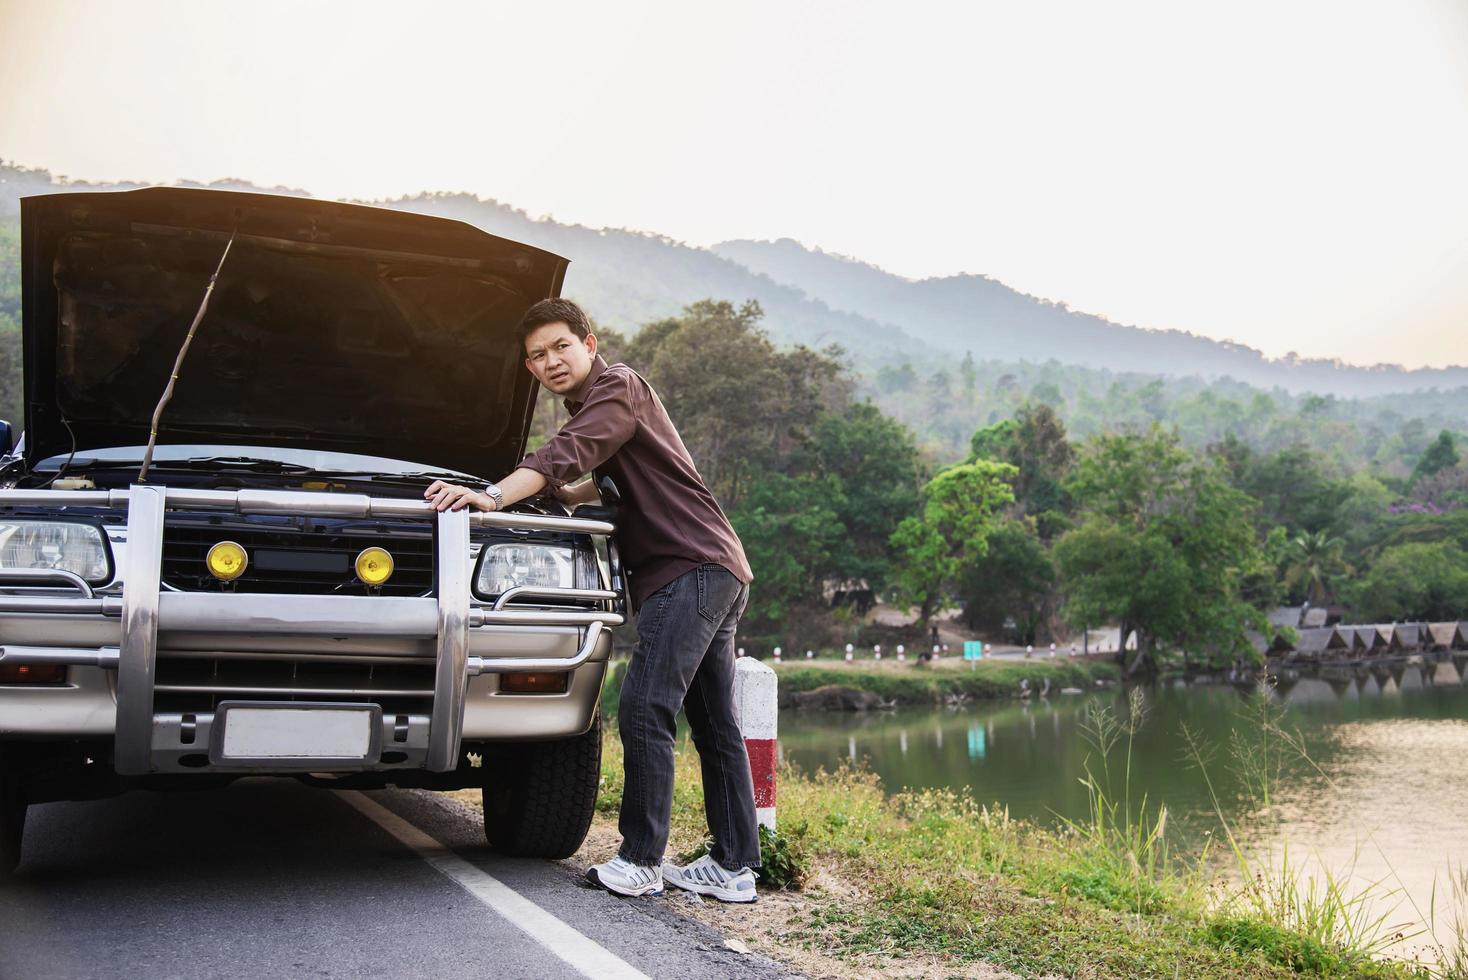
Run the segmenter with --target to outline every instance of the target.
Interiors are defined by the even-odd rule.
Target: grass
[[[1037,693],[1048,680],[1053,695],[1066,686],[1091,690],[1098,681],[1117,681],[1120,675],[1114,663],[1070,658],[979,661],[971,667],[953,656],[934,664],[891,661],[846,664],[832,659],[785,663],[776,668],[782,697],[828,685],[852,687],[902,705],[922,705],[1017,697],[1024,682]],[[627,661],[614,660],[602,689],[602,716],[614,719]]]
[[[1025,660],[987,660],[968,665],[953,657],[935,664],[886,662],[854,664],[788,663],[776,668],[782,696],[828,685],[850,686],[901,704],[929,704],[955,701],[1017,697],[1024,682],[1037,693],[1048,681],[1053,695],[1065,687],[1092,689],[1098,680],[1115,681],[1120,675],[1114,663],[1066,658]]]

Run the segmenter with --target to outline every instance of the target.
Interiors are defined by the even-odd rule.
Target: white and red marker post
[[[776,777],[778,709],[777,676],[773,669],[753,658],[746,657],[736,661],[734,687],[735,707],[750,763],[758,823],[774,831],[776,824]]]

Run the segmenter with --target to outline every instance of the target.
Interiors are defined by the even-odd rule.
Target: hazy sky
[[[466,190],[564,221],[652,230],[701,246],[732,237],[797,239],[917,278],[970,271],[1119,320],[1235,339],[1266,351],[1410,365],[1468,363],[1468,0],[1247,0],[1124,2],[665,3],[71,2],[0,0],[0,157],[80,179],[240,179],[302,187],[321,196],[383,197],[423,190]]]

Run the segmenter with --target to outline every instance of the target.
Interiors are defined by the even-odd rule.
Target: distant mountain
[[[1406,370],[1398,366],[1355,367],[1337,361],[1288,358],[1275,361],[1244,345],[1217,341],[1176,330],[1150,330],[1120,324],[1016,291],[986,276],[966,275],[912,281],[854,259],[811,249],[789,239],[774,241],[730,241],[713,246],[712,251],[776,281],[795,287],[835,310],[846,310],[898,327],[918,339],[948,350],[971,351],[976,359],[1010,361],[1058,361],[1124,371],[1178,376],[1229,377],[1263,387],[1359,396],[1468,385],[1468,368]]]
[[[564,292],[582,302],[597,321],[630,333],[644,323],[679,313],[684,306],[701,299],[757,300],[766,312],[765,324],[778,344],[839,345],[846,349],[857,369],[872,369],[881,364],[910,359],[920,364],[937,364],[939,355],[899,329],[847,311],[835,311],[796,288],[776,282],[712,252],[648,233],[563,224],[550,219],[535,219],[507,205],[466,194],[432,193],[398,199],[363,203],[466,221],[491,233],[545,248],[572,260]],[[20,197],[34,194],[134,189],[139,184],[59,183],[48,171],[0,165],[0,219],[18,215]],[[206,185],[180,182],[185,185],[310,197],[305,191],[283,187],[259,188],[243,180],[229,179]]]
[[[684,306],[700,299],[757,300],[766,312],[765,325],[778,343],[800,343],[815,347],[840,343],[860,369],[910,358],[921,363],[936,363],[939,355],[897,327],[871,320],[855,311],[836,311],[792,286],[781,284],[711,252],[648,233],[562,224],[549,219],[535,219],[506,205],[464,194],[428,194],[374,204],[462,220],[499,235],[542,247],[572,259],[564,292],[583,303],[598,321],[629,331],[647,322],[678,313]]]
[[[646,232],[591,228],[532,217],[508,205],[466,194],[428,193],[373,204],[467,221],[490,232],[550,249],[572,260],[565,292],[584,303],[598,321],[625,331],[679,312],[684,305],[702,299],[757,300],[767,313],[765,324],[776,343],[843,346],[857,369],[871,378],[879,367],[909,364],[922,375],[953,365],[967,349],[979,361],[1057,361],[1128,373],[1232,378],[1262,387],[1359,397],[1468,385],[1468,368],[1408,370],[1394,366],[1356,367],[1333,361],[1287,359],[1271,361],[1254,349],[1181,332],[1138,329],[1023,294],[984,276],[963,276],[911,281],[858,261],[814,250],[787,239],[774,242],[732,241],[705,250]],[[20,196],[43,193],[132,189],[140,184],[64,182],[45,171],[0,163],[0,220],[15,220]],[[200,186],[310,196],[297,188],[258,188],[246,181],[231,179]]]

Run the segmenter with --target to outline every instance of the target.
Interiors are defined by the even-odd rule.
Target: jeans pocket
[[[697,568],[698,606],[700,615],[709,622],[715,624],[723,623],[739,596],[740,584],[734,575],[719,565],[705,564]]]
[[[656,591],[646,599],[637,615],[637,628],[639,644],[650,645],[656,642],[667,616],[668,608],[673,604],[676,587],[676,579]]]

